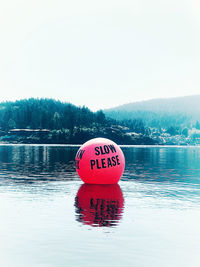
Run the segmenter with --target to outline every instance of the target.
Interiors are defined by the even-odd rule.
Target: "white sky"
[[[200,0],[192,0],[78,0],[0,0],[0,100],[12,100],[31,97],[51,97],[79,105],[85,105],[94,110],[101,108],[111,107],[129,102],[160,97],[171,97],[196,94],[200,94]]]

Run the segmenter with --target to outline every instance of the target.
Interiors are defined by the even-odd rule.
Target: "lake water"
[[[117,266],[154,267],[200,267],[200,147],[122,147],[126,160],[126,168],[119,185],[99,186],[83,185],[76,173],[74,166],[74,158],[79,146],[58,146],[0,145],[0,266],[5,267],[43,266],[48,267],[72,266],[83,267]]]

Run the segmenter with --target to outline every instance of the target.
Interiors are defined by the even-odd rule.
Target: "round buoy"
[[[122,192],[118,184],[108,185],[101,185],[83,184],[79,189],[76,196],[75,201],[76,213],[76,217],[77,221],[81,222],[84,224],[94,226],[105,227],[116,226],[121,218],[123,213],[124,204],[124,200]]]
[[[75,161],[76,163],[76,170],[81,179],[86,183],[91,184],[112,184],[117,183],[120,179],[123,173],[125,165],[125,159],[122,151],[118,145],[112,141],[108,139],[102,138],[95,138],[88,141],[81,146],[76,155]]]

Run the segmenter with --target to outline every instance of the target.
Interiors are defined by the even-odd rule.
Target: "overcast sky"
[[[85,105],[94,110],[101,108],[111,107],[129,102],[160,97],[170,97],[200,94],[200,0],[103,0],[99,1],[91,0],[10,0],[6,1],[0,0],[0,100],[12,100],[31,97],[51,97],[79,105]]]

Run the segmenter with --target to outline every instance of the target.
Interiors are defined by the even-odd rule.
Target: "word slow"
[[[112,153],[116,152],[116,150],[114,146],[115,145],[105,145],[103,146],[95,147],[95,155],[98,155],[96,156],[100,155],[109,154],[111,151]]]

